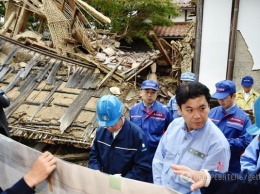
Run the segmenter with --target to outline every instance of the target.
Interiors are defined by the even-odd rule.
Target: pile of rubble
[[[140,83],[146,79],[153,79],[159,82],[160,88],[158,100],[166,104],[174,92],[181,72],[191,71],[191,64],[193,56],[194,40],[194,23],[192,23],[186,37],[181,41],[169,43],[153,34],[151,36],[157,50],[142,52],[132,52],[121,49],[120,42],[116,41],[114,34],[100,29],[92,29],[88,21],[81,12],[84,11],[101,22],[107,23],[111,20],[81,0],[72,1],[50,0],[13,1],[9,0],[6,6],[5,22],[0,34],[23,43],[28,47],[23,47],[17,43],[0,38],[1,51],[0,80],[1,85],[13,103],[6,111],[11,131],[12,137],[24,138],[47,144],[65,145],[69,144],[81,148],[88,149],[94,136],[97,127],[95,111],[95,104],[102,95],[112,93],[119,96],[126,106],[126,113],[140,99],[139,92]],[[26,30],[27,20],[30,14],[35,14],[39,19],[38,28],[30,31]],[[29,47],[40,49],[32,51]],[[45,53],[39,50],[45,48]],[[49,54],[56,52],[56,56]],[[57,57],[64,56],[63,60]],[[71,155],[67,157],[78,158]],[[90,28],[85,28],[86,24]]]

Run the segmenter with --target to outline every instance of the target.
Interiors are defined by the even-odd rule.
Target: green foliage
[[[5,6],[3,1],[0,1],[0,16],[4,17],[5,13]]]
[[[173,0],[85,0],[86,2],[97,10],[111,19],[112,23],[106,26],[100,26],[100,24],[96,23],[97,28],[107,28],[111,29],[111,32],[117,33],[119,39],[125,39],[129,43],[131,43],[133,39],[137,37],[143,39],[148,45],[152,46],[152,45],[148,37],[148,31],[152,30],[153,26],[158,25],[165,26],[163,25],[169,26],[173,24],[171,18],[177,17],[179,14],[179,9],[177,5],[173,4]]]

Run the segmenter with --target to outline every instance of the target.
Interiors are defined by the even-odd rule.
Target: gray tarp
[[[124,178],[109,175],[74,164],[58,159],[57,168],[49,179],[45,181],[36,187],[36,193],[45,194],[49,194],[53,193],[58,194],[156,194],[160,193],[167,194],[174,194],[178,193],[164,187]],[[33,149],[4,136],[0,135],[0,184],[3,190],[12,185],[22,177],[30,168],[34,161],[38,158],[41,153]]]

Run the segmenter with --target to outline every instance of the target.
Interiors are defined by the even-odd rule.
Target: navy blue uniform
[[[242,171],[242,173],[238,174],[232,174],[228,172],[223,174],[219,172],[213,171],[208,171],[211,176],[211,180],[209,185],[206,189],[206,187],[200,189],[202,194],[259,194],[260,192],[260,171],[259,171],[255,174],[250,174],[249,171],[245,170],[246,171]]]
[[[102,127],[97,130],[93,145],[90,152],[90,156],[88,164],[88,168],[99,170],[105,173],[112,174],[121,174],[123,177],[143,181],[147,181],[147,177],[148,173],[151,168],[151,161],[149,160],[149,156],[146,144],[146,136],[143,132],[138,126],[131,122],[125,119],[124,125],[117,135],[114,140],[113,134],[109,131],[106,128]]]
[[[10,188],[4,191],[0,188],[0,190],[1,194],[34,194],[35,192],[34,190],[27,185],[23,178],[21,179],[15,184]]]

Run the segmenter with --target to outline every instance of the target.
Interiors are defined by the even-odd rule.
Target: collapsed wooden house
[[[139,100],[139,84],[147,78],[156,79],[160,84],[160,93],[157,99],[166,104],[173,92],[174,88],[168,85],[176,85],[181,67],[184,60],[184,46],[178,46],[176,42],[170,44],[151,33],[152,38],[159,51],[141,52],[128,52],[119,49],[119,44],[109,33],[92,29],[89,22],[82,13],[82,9],[100,22],[109,23],[111,20],[80,0],[54,0],[33,0],[29,1],[9,0],[6,5],[5,23],[1,30],[0,41],[1,62],[0,67],[0,86],[11,100],[11,105],[5,110],[9,123],[11,136],[21,141],[30,140],[42,143],[35,146],[41,150],[48,145],[72,145],[78,148],[89,149],[97,127],[95,104],[102,95],[110,93],[117,95],[124,102],[126,114],[131,106]],[[26,29],[26,24],[30,14],[34,14],[38,18],[37,29],[28,33]],[[78,158],[74,152],[73,159],[86,158],[86,154],[79,153]],[[61,155],[61,147],[54,151],[57,155]],[[183,42],[189,43],[193,37],[189,37]],[[190,57],[187,64],[191,64]],[[164,68],[159,68],[161,63]],[[191,29],[191,34],[195,33]],[[67,159],[72,157],[68,155]]]

